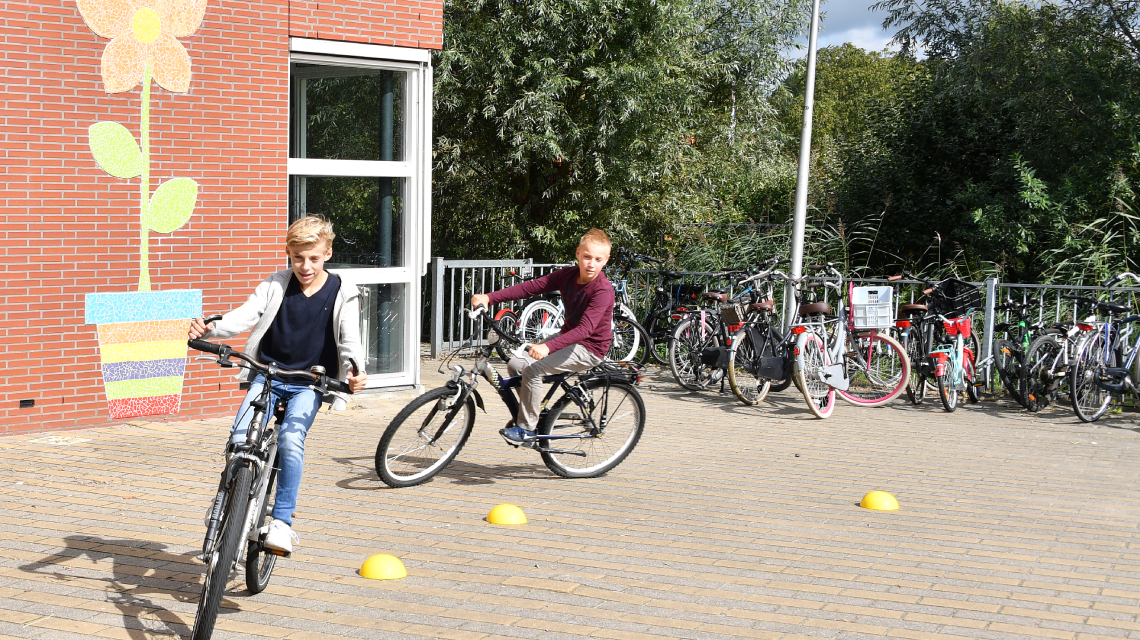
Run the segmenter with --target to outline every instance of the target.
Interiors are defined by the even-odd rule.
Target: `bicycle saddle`
[[[802,304],[799,307],[799,315],[804,316],[821,314],[828,315],[832,312],[831,306],[825,302],[816,302],[812,303]]]
[[[683,279],[684,275],[677,272],[669,271],[661,271],[660,274],[665,280],[670,281],[675,280],[679,280]]]
[[[1114,302],[1101,302],[1096,305],[1098,310],[1101,311],[1116,314],[1121,314],[1126,313],[1130,310],[1130,306],[1128,305],[1113,301]]]
[[[919,304],[903,304],[898,307],[898,316],[903,317],[922,314],[929,310],[928,309],[927,305]]]
[[[712,291],[706,292],[702,295],[702,300],[706,301],[721,302],[721,303],[726,302],[729,298],[729,294],[725,292],[719,292]]]
[[[775,308],[775,303],[771,300],[768,300],[747,305],[750,311],[755,311],[774,312]]]

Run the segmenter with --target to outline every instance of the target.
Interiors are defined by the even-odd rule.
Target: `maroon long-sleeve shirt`
[[[578,284],[579,270],[578,266],[570,266],[550,273],[542,277],[505,288],[489,295],[491,304],[526,298],[554,291],[560,291],[565,309],[564,321],[560,334],[545,342],[551,353],[575,344],[580,344],[590,352],[600,358],[604,358],[612,341],[612,318],[615,301],[613,286],[603,273],[586,285]]]

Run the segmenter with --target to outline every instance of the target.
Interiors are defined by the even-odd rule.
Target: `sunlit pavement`
[[[728,393],[679,391],[663,373],[653,373],[641,384],[649,408],[645,436],[630,458],[609,475],[593,480],[565,480],[550,474],[534,451],[510,449],[496,433],[508,418],[485,387],[488,409],[456,463],[428,485],[390,490],[373,473],[373,455],[382,430],[408,397],[369,395],[349,413],[322,415],[309,435],[305,478],[295,522],[302,543],[290,559],[280,561],[267,592],[249,597],[239,570],[219,620],[215,638],[656,638],[1139,638],[1140,542],[1137,538],[1140,418],[1132,413],[1110,415],[1094,426],[1079,424],[1067,406],[1032,416],[1003,401],[961,406],[949,415],[935,402],[864,409],[840,405],[830,420],[814,420],[793,390],[774,395],[768,405],[744,408]],[[216,485],[229,418],[209,421],[135,425],[0,439],[0,637],[60,639],[91,637],[136,639],[190,634],[203,567],[195,558],[203,532],[202,517]],[[366,556],[393,553],[407,564],[407,579],[370,581],[355,574]],[[490,508],[505,501],[522,507],[530,523],[519,527],[492,526],[483,520]],[[902,505],[898,512],[874,512],[857,505],[870,490],[890,491]],[[443,381],[428,361],[428,386]]]

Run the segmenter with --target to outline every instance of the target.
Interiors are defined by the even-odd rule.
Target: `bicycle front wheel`
[[[1026,407],[1026,402],[1022,386],[1024,382],[1022,371],[1024,354],[1021,349],[1011,341],[1004,339],[994,340],[993,346],[995,367],[1003,386],[1012,398],[1020,405]]]
[[[824,419],[830,416],[833,411],[835,403],[835,389],[823,382],[823,374],[829,361],[823,341],[818,335],[811,333],[805,339],[801,348],[801,357],[797,359],[797,367],[795,373],[797,385],[801,391],[810,411],[818,418]]]
[[[504,308],[497,313],[495,318],[503,328],[511,332],[512,337],[520,337],[520,330],[519,317],[512,309]],[[509,350],[513,343],[503,340],[499,340],[495,345],[495,350],[498,356],[505,362],[509,361],[512,356]]]
[[[952,364],[948,359],[944,366],[944,371],[943,375],[937,377],[938,388],[941,400],[945,410],[949,412],[955,411],[958,401],[958,390],[955,381],[955,375]]]
[[[430,480],[454,459],[466,442],[474,426],[475,414],[475,401],[470,395],[460,408],[452,404],[459,390],[451,387],[441,387],[419,396],[397,414],[385,431],[378,444],[375,456],[375,468],[382,481],[390,487],[398,488],[414,486]]]
[[[695,391],[703,390],[711,380],[711,371],[701,360],[702,351],[713,344],[715,336],[712,325],[698,315],[694,315],[681,321],[674,331],[669,347],[669,357],[670,367],[676,381],[684,388]]]
[[[1103,369],[1113,365],[1114,360],[1110,353],[1106,360],[1104,334],[1097,332],[1089,335],[1078,348],[1069,381],[1071,403],[1078,418],[1083,422],[1090,423],[1102,417],[1107,410],[1111,401],[1111,394],[1100,387],[1097,383]]]
[[[908,398],[912,404],[920,404],[926,399],[928,382],[925,375],[920,372],[922,362],[924,358],[922,346],[922,337],[916,329],[911,329],[904,333],[907,356],[910,366],[910,373],[906,385],[906,391]]]
[[[838,395],[846,401],[857,406],[876,407],[890,402],[903,393],[910,378],[910,360],[902,345],[884,333],[876,332],[872,335],[848,335],[848,352],[845,357],[849,382],[848,390],[837,390]]]
[[[546,466],[554,473],[564,478],[589,478],[602,475],[621,463],[632,451],[643,433],[645,420],[645,406],[639,393],[631,385],[594,378],[561,397],[548,411],[536,431],[540,445],[538,449]],[[580,389],[585,389],[581,407],[572,396]]]
[[[772,386],[772,381],[757,377],[759,362],[758,350],[749,331],[745,329],[738,332],[733,338],[729,356],[728,374],[730,386],[734,395],[745,405],[754,406],[764,401]]]
[[[252,595],[260,594],[268,585],[278,556],[265,549],[257,540],[250,540],[247,546],[247,553],[245,561],[245,576],[247,588]],[[269,504],[274,495],[276,478],[280,460],[275,459],[272,467],[268,469],[269,477],[267,488],[262,500],[258,515],[254,521],[254,531],[258,531],[272,520]]]
[[[207,569],[197,610],[193,632],[193,640],[209,640],[213,631],[222,599],[241,544],[252,479],[252,471],[247,465],[239,468],[231,483],[228,499],[229,503],[223,511],[223,520],[220,524],[219,541],[213,552],[207,559]]]

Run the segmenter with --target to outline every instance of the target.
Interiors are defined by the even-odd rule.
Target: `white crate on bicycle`
[[[855,329],[885,329],[894,325],[894,311],[893,288],[889,286],[880,286],[876,287],[856,287],[852,289],[851,303],[853,314],[853,325]]]

